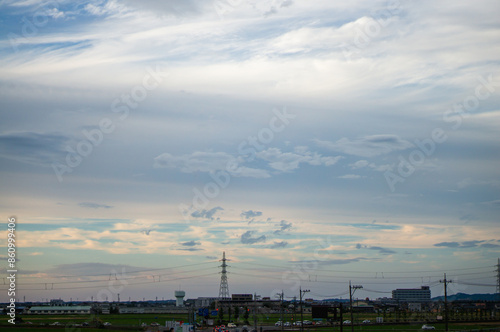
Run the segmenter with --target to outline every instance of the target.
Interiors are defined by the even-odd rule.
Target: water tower
[[[178,307],[182,307],[183,305],[183,299],[185,296],[185,291],[179,290],[177,291],[175,291],[176,302],[176,306]]]

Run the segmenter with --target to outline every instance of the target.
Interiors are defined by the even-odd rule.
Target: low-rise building
[[[91,306],[32,306],[27,312],[30,314],[42,314],[46,315],[57,314],[91,314]]]

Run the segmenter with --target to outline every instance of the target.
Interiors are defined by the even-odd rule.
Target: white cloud
[[[361,169],[368,167],[376,171],[383,172],[387,170],[391,170],[394,166],[390,164],[377,165],[374,163],[369,162],[366,160],[360,160],[356,162],[348,165],[354,170]]]
[[[342,157],[325,157],[315,152],[307,151],[302,147],[296,150],[296,153],[288,152],[281,152],[281,150],[276,148],[270,148],[256,154],[258,158],[268,161],[270,166],[276,170],[283,172],[290,172],[298,168],[302,162],[314,166],[331,166],[336,164]]]
[[[348,165],[353,169],[360,169],[366,167],[370,164],[367,160],[360,160],[354,163]]]
[[[176,168],[186,173],[201,172],[212,172],[226,169],[229,164],[237,164],[237,160],[232,155],[222,152],[203,152],[197,151],[189,155],[175,156],[168,153],[164,153],[154,158],[154,167],[159,168]]]
[[[202,152],[198,151],[188,155],[175,156],[168,153],[164,153],[154,158],[154,168],[167,168],[178,169],[185,173],[201,172],[212,173],[218,171],[227,171],[231,176],[242,177],[265,178],[271,177],[266,170],[252,168],[238,165],[243,160],[234,157],[228,153],[222,152]]]
[[[169,153],[164,153],[154,158],[154,168],[165,168],[178,169],[184,173],[203,172],[211,173],[218,171],[228,171],[232,176],[243,177],[266,178],[271,177],[266,169],[258,169],[239,165],[245,162],[244,158],[237,158],[225,152],[202,152],[198,151],[188,155],[175,156]],[[277,148],[271,148],[255,153],[258,159],[265,160],[272,169],[281,172],[290,172],[299,168],[300,164],[303,163],[315,166],[331,166],[336,164],[342,157],[326,157],[314,152],[309,151],[306,147],[299,147],[293,152],[283,152]]]

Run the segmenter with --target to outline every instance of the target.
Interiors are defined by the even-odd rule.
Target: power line
[[[416,270],[412,271],[372,271],[374,270],[366,271],[351,271],[343,270],[345,271],[337,270],[333,271],[329,270],[321,269],[322,272],[330,272],[334,274],[351,273],[357,273],[364,274],[363,279],[391,279],[412,278],[417,279],[422,277],[427,278],[432,277],[437,278],[441,277],[442,270],[446,270],[447,272],[460,271],[467,271],[474,270],[476,272],[466,273],[454,273],[453,276],[461,276],[478,274],[482,274],[492,272],[498,272],[495,270],[490,270],[492,268],[497,266],[493,266],[488,266],[469,268],[451,269],[429,270],[424,270],[420,271]],[[283,270],[294,271],[294,266],[284,266],[270,265],[258,263],[248,262],[241,262],[239,263],[245,265],[245,264],[257,266],[269,267],[275,269],[273,270],[279,269]],[[440,273],[436,275],[412,276],[396,276],[398,277],[387,276],[385,275],[396,274],[410,274],[414,275],[418,273]],[[329,275],[314,273],[314,275],[332,277]],[[481,269],[485,269],[488,267],[489,271],[478,272],[477,271]],[[238,269],[245,269],[247,268],[238,267]],[[372,274],[373,275],[375,272],[375,276],[366,276]],[[291,264],[298,265],[291,262]],[[378,275],[380,272],[380,278]]]
[[[148,281],[142,282],[128,283],[125,285],[129,286],[149,284],[158,283],[171,282],[171,281],[191,279],[204,277],[207,276],[216,275],[219,273],[215,272],[217,273],[211,273],[203,275],[191,276],[168,279],[157,281]],[[87,286],[65,287],[54,287],[55,283],[42,283],[45,285],[51,285],[51,288],[49,289],[47,287],[43,288],[27,288],[22,290],[57,290],[76,289],[81,289],[98,288],[107,286],[105,285],[100,285]]]
[[[186,267],[197,266],[215,263],[219,261],[210,261],[208,262],[198,263],[194,264],[190,264],[177,266],[162,268],[149,269],[130,271],[125,271],[126,274],[132,274],[146,272],[158,271],[170,269],[176,269]],[[109,273],[105,273],[101,274],[81,275],[65,275],[67,276],[59,275],[51,276],[48,278],[78,278],[89,277],[108,276],[111,274]],[[21,270],[21,274],[20,277],[25,278],[35,278],[39,279],[41,277],[37,276],[23,276]],[[110,273],[113,274],[115,273]]]
[[[116,278],[116,274],[106,275],[107,276],[115,275],[113,280],[129,280],[140,279],[149,277],[153,277],[154,281],[157,277],[160,281],[162,277],[179,274],[190,273],[200,271],[207,271],[207,267],[189,271],[181,271],[169,273],[160,274],[156,275],[148,275],[138,276],[124,277]],[[110,278],[107,280],[103,279],[97,280],[87,280],[69,281],[49,282],[27,283],[23,283],[19,282],[17,285],[22,286],[32,285],[51,284],[57,285],[62,284],[71,284],[88,283],[107,282],[113,279]],[[216,267],[211,267],[214,268]]]

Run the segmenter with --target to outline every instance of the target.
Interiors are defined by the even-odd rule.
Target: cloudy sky
[[[50,298],[138,299],[173,298],[174,289],[184,288],[188,297],[219,295],[221,252],[227,252],[230,293],[257,293],[267,297],[282,289],[287,296],[297,296],[299,286],[310,289],[312,297],[346,296],[349,279],[365,287],[356,294],[365,297],[390,296],[390,289],[431,286],[433,296],[441,295],[443,272],[454,281],[449,292],[495,293],[495,266],[500,255],[500,136],[500,30],[498,1],[369,1],[241,0],[137,1],[1,0],[0,13],[0,214],[6,230],[8,217],[17,217],[18,295],[34,301]],[[6,249],[0,257],[6,268]],[[6,234],[0,242],[6,248]]]

